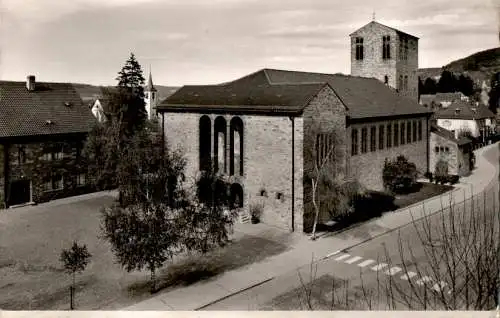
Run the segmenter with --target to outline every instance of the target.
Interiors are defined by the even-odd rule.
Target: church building
[[[310,230],[312,210],[310,188],[305,173],[331,151],[333,135],[341,136],[345,142],[337,150],[345,154],[335,171],[340,176],[353,176],[369,189],[382,190],[382,170],[385,158],[392,159],[402,154],[415,164],[422,175],[429,170],[429,121],[432,111],[418,104],[416,96],[417,81],[413,79],[419,64],[407,62],[418,54],[417,38],[375,22],[370,23],[351,34],[353,63],[351,75],[328,74],[271,69],[262,69],[233,81],[216,85],[184,86],[160,104],[157,108],[166,139],[171,147],[182,149],[187,160],[186,175],[188,180],[195,181],[199,173],[211,166],[231,183],[231,194],[246,214],[253,204],[263,204],[262,222],[293,231]],[[408,49],[396,50],[401,41],[408,41]],[[402,84],[395,80],[402,77]]]

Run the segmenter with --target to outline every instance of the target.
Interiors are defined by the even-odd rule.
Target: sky
[[[349,34],[372,20],[375,11],[375,20],[419,37],[419,67],[438,67],[478,51],[499,46],[500,16],[500,0],[388,0],[382,1],[348,0],[26,0],[0,0],[0,80],[24,80],[28,74],[33,74],[41,81],[72,82],[99,85],[116,85],[116,74],[133,51],[147,76],[151,68],[155,84],[171,86],[219,83],[232,80],[263,68],[273,68],[330,73],[350,74],[350,59]]]

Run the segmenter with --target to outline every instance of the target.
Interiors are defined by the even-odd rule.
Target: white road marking
[[[446,285],[447,287],[447,283],[442,281],[440,282],[435,284],[432,288],[433,289],[437,292],[440,292]]]
[[[356,256],[350,259],[345,261],[345,263],[350,264],[352,264],[362,259],[362,257]]]
[[[427,276],[425,276],[420,279],[416,281],[416,284],[420,286],[424,285],[425,283],[433,281],[432,280],[432,278]]]
[[[418,275],[416,274],[418,273],[413,272],[409,271],[411,272],[408,272],[402,276],[399,278],[403,280],[408,280]]]
[[[371,268],[374,271],[378,271],[389,265],[385,263],[381,263]]]
[[[349,254],[345,254],[343,255],[338,257],[334,260],[339,261],[350,257],[350,256]]]
[[[342,251],[338,250],[336,251],[331,253],[325,256],[327,257],[324,258],[329,258],[335,255],[340,253]]]
[[[399,272],[400,272],[403,270],[399,267],[392,267],[392,268],[386,271],[385,270],[385,274],[392,276]]]
[[[373,263],[375,263],[375,260],[366,260],[358,264],[359,267],[365,267]]]

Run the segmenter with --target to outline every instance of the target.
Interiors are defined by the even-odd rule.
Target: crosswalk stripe
[[[374,271],[378,271],[389,265],[385,263],[381,263],[371,268]]]
[[[350,256],[349,254],[345,254],[343,255],[338,257],[334,260],[339,261],[350,257]]]
[[[356,256],[350,259],[345,261],[345,263],[350,264],[352,264],[362,259],[362,257]]]
[[[373,260],[366,260],[358,264],[359,267],[365,267],[373,263],[375,263],[375,261]]]
[[[385,274],[392,276],[401,271],[403,270],[399,267],[392,267],[392,268],[386,271],[385,270]]]
[[[427,281],[428,282],[432,281],[432,278],[427,276],[425,276],[420,279],[416,281],[416,284],[420,286],[424,285]]]
[[[408,280],[418,275],[416,274],[418,273],[413,272],[409,271],[411,272],[408,272],[400,277],[400,279],[404,280]]]

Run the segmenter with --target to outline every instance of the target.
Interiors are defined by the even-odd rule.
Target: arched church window
[[[200,167],[199,167],[201,171],[206,171],[210,170],[211,166],[211,119],[205,115],[200,118],[199,125],[199,158],[200,162],[199,163]]]
[[[244,139],[243,122],[240,117],[232,117],[230,124],[230,175],[238,174],[243,177],[243,162],[244,154],[243,155],[244,144],[243,146]]]
[[[226,145],[226,133],[227,129],[225,117],[219,116],[214,120],[214,162],[215,166],[214,168],[215,172],[226,172],[226,157],[225,153]]]

